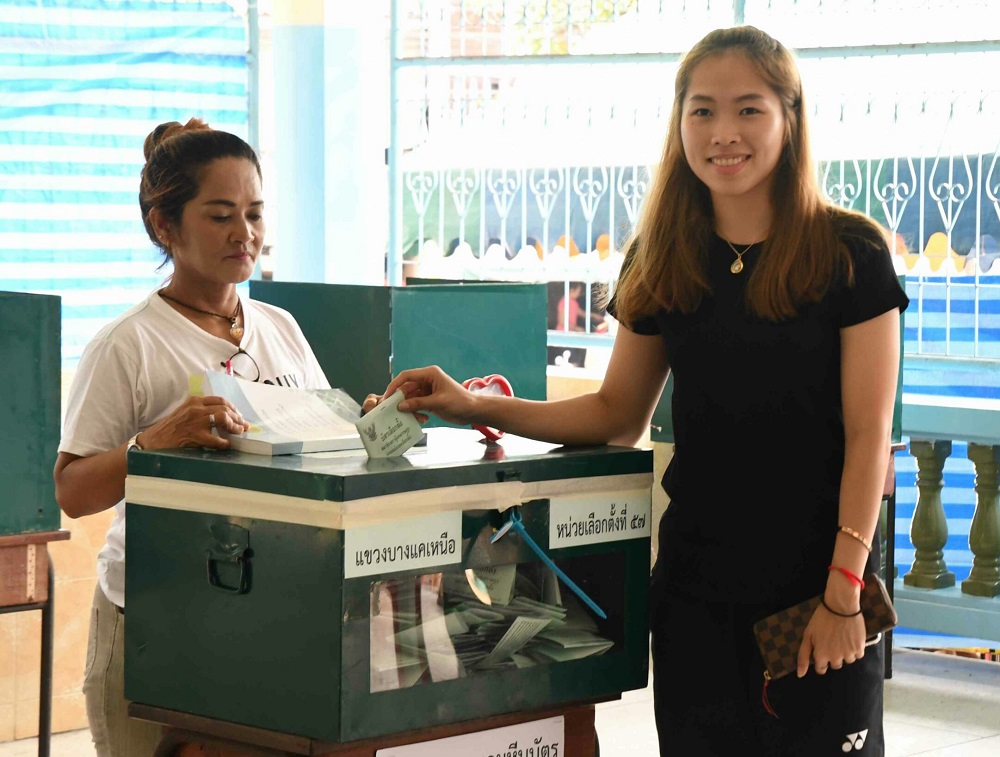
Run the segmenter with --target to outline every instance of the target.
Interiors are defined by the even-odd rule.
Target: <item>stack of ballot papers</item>
[[[601,635],[595,618],[570,592],[562,597],[555,575],[546,569],[540,586],[519,572],[516,564],[481,571],[489,588],[489,603],[482,601],[482,591],[464,571],[376,582],[372,588],[371,637],[371,684],[373,692],[471,676],[491,671],[577,660],[606,653],[615,643]]]
[[[190,378],[190,395],[195,396],[220,396],[230,401],[250,425],[250,429],[242,435],[226,435],[232,449],[263,455],[275,455],[361,449],[365,447],[355,425],[361,408],[347,393],[340,389],[310,390],[256,383],[218,372],[207,372]]]

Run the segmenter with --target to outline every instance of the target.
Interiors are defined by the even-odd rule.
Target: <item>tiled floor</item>
[[[894,678],[887,682],[885,719],[888,757],[998,757],[1000,753],[1000,665],[937,654],[897,650],[894,660]],[[652,690],[648,688],[626,693],[620,701],[599,706],[597,720],[603,757],[639,757],[656,754],[656,740],[652,717]],[[87,731],[78,731],[53,737],[51,757],[93,757],[94,753]],[[0,757],[30,757],[36,754],[36,740],[0,744]]]

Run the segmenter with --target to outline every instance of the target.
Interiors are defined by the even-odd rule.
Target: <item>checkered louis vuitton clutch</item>
[[[765,665],[767,677],[772,680],[782,677],[796,670],[798,654],[805,630],[812,615],[821,602],[820,595],[769,616],[754,624],[753,631]],[[861,608],[866,630],[866,637],[870,640],[877,639],[880,634],[893,628],[897,622],[897,616],[882,580],[874,572],[864,576],[865,586],[861,595]]]

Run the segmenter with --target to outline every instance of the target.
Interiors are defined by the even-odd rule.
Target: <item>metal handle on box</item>
[[[227,593],[244,594],[248,592],[250,587],[249,562],[249,549],[237,549],[231,552],[215,552],[206,549],[206,572],[208,581],[211,586]],[[226,585],[220,577],[218,567],[219,563],[236,563],[240,569],[238,585],[234,586]]]

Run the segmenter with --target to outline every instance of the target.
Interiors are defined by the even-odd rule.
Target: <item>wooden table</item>
[[[0,536],[0,614],[41,609],[41,646],[38,757],[48,757],[50,751],[53,663],[54,573],[47,547],[49,542],[70,539],[70,533],[66,530],[35,532]]]
[[[165,725],[164,736],[153,757],[291,757],[299,755],[341,757],[375,757],[377,750],[484,731],[559,716],[565,717],[565,748],[560,757],[597,757],[599,753],[594,725],[594,703],[580,703],[496,716],[458,723],[438,726],[372,739],[338,744],[231,723],[135,703],[130,703],[129,716]]]

